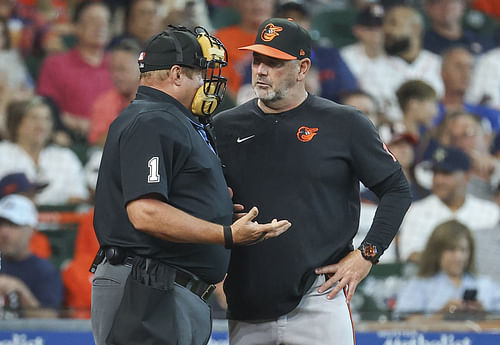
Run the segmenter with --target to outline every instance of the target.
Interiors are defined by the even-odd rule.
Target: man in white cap
[[[46,260],[36,257],[31,251],[29,245],[30,239],[37,224],[38,213],[32,201],[24,196],[12,194],[0,199],[0,249],[2,257],[2,263],[0,271],[0,298],[9,303],[8,307],[12,309],[18,309],[19,316],[26,317],[57,317],[57,310],[61,305],[63,295],[62,284],[59,271]]]

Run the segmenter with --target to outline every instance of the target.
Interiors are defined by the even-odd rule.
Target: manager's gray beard
[[[295,79],[290,79],[285,80],[281,82],[282,86],[278,91],[271,89],[267,91],[263,94],[263,90],[259,89],[254,86],[253,88],[255,93],[259,99],[261,101],[265,104],[279,101],[285,98],[288,94],[290,90],[296,83]]]
[[[266,103],[270,103],[281,100],[286,96],[288,92],[288,88],[286,88],[282,89],[277,92],[274,90],[269,90],[264,93],[263,94],[262,89],[258,89],[254,87],[254,91],[259,99],[263,102]]]

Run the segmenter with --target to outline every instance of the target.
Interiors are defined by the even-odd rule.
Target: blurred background
[[[251,54],[236,48],[253,43],[259,24],[270,17],[292,18],[308,29],[313,39],[312,68],[307,81],[308,92],[360,109],[371,120],[392,153],[397,157],[410,183],[414,200],[394,242],[358,289],[351,306],[359,337],[358,344],[423,344],[434,340],[444,344],[500,344],[500,135],[500,0],[295,0],[109,0],[105,1],[65,0],[0,0],[0,340],[24,342],[51,336],[50,329],[81,331],[83,344],[93,343],[88,325],[92,275],[88,270],[98,248],[93,228],[93,196],[103,147],[109,125],[134,97],[139,83],[137,58],[149,37],[173,24],[192,28],[201,25],[221,40],[228,50],[228,65],[222,73],[228,78],[228,90],[219,111],[241,104],[255,97],[251,84]],[[361,213],[359,234],[352,240],[357,247],[370,228],[378,200],[374,194],[361,185]],[[216,320],[212,344],[225,343],[225,298],[220,285],[210,301]],[[58,339],[43,344],[68,344]]]

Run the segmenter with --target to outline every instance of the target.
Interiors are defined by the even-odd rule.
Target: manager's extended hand
[[[290,228],[291,224],[288,220],[279,220],[273,219],[270,223],[262,224],[251,221],[258,215],[258,211],[257,207],[253,207],[250,211],[234,222],[231,226],[233,241],[234,245],[248,245],[257,243],[264,240],[278,236]]]

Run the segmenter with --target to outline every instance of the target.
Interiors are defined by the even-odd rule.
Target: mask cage
[[[222,76],[222,67],[227,66],[227,50],[221,41],[217,38],[211,35],[202,27],[199,26],[194,29],[205,56],[200,60],[200,66],[203,70],[203,92],[207,98],[203,102],[201,109],[204,115],[210,115],[223,100],[227,87],[227,79]]]

